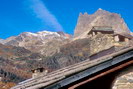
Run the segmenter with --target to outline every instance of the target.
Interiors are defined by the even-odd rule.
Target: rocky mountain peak
[[[102,10],[102,8],[97,9],[100,10]]]
[[[100,15],[102,15],[113,14],[109,12],[100,8],[93,14]]]
[[[74,37],[77,38],[77,37],[79,38],[86,35],[86,33],[90,31],[93,26],[108,26],[112,27],[115,32],[122,33],[128,33],[129,35],[130,31],[127,25],[123,19],[119,14],[113,13],[107,11],[102,9],[98,9],[95,13],[90,15],[86,13],[82,14],[83,13],[80,13],[77,24],[75,28]]]

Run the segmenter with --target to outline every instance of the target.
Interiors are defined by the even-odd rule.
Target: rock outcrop
[[[91,30],[93,26],[108,26],[112,27],[115,32],[120,33],[128,33],[128,34],[130,33],[129,29],[126,24],[124,20],[123,19],[120,15],[115,13],[111,13],[107,11],[100,9],[98,9],[94,14],[90,15],[86,13],[82,14],[81,12],[78,19],[77,25],[75,29],[74,35],[75,39],[82,38],[86,37],[87,33]]]

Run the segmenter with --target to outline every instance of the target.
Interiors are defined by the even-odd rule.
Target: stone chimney
[[[35,78],[41,75],[47,75],[48,71],[47,69],[43,68],[38,68],[31,70],[32,72],[32,78]]]

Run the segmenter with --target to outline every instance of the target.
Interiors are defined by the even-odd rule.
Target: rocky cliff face
[[[86,13],[82,14],[81,12],[78,19],[77,25],[75,29],[74,36],[75,38],[79,37],[77,38],[82,38],[86,37],[87,33],[91,30],[93,26],[108,26],[112,27],[115,32],[120,33],[130,33],[129,29],[126,24],[124,20],[123,19],[120,15],[115,13],[111,13],[107,11],[100,9],[98,9],[94,14],[90,15]]]

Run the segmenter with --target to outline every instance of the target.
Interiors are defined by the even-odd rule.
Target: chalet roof
[[[108,31],[111,32],[109,31],[113,32],[113,31],[112,27],[106,26],[94,26],[92,29],[92,31]]]
[[[116,33],[113,35],[120,35],[125,37],[128,38],[132,39],[133,37],[133,36],[127,33]]]
[[[37,67],[37,68],[31,70],[31,71],[43,69],[46,69],[42,67]]]
[[[102,57],[97,59],[98,60],[89,61],[91,60],[86,60],[82,62],[75,64],[72,65],[58,70],[50,73],[49,74],[44,76],[40,76],[34,79],[30,79],[22,82],[20,83],[16,86],[10,89],[18,89],[30,87],[31,89],[36,88],[40,88],[40,86],[45,86],[52,87],[56,86],[56,89],[60,87],[60,86],[64,86],[68,84],[78,80],[79,79],[83,78],[87,76],[97,72],[107,67],[109,67],[116,64],[121,62],[127,60],[126,58],[130,58],[127,56],[133,57],[133,47],[129,47],[129,48],[124,49],[115,53],[108,55]],[[52,88],[47,88],[50,89]],[[87,72],[86,70],[87,68]],[[36,85],[37,84],[39,85]],[[51,85],[52,84],[54,85]]]

